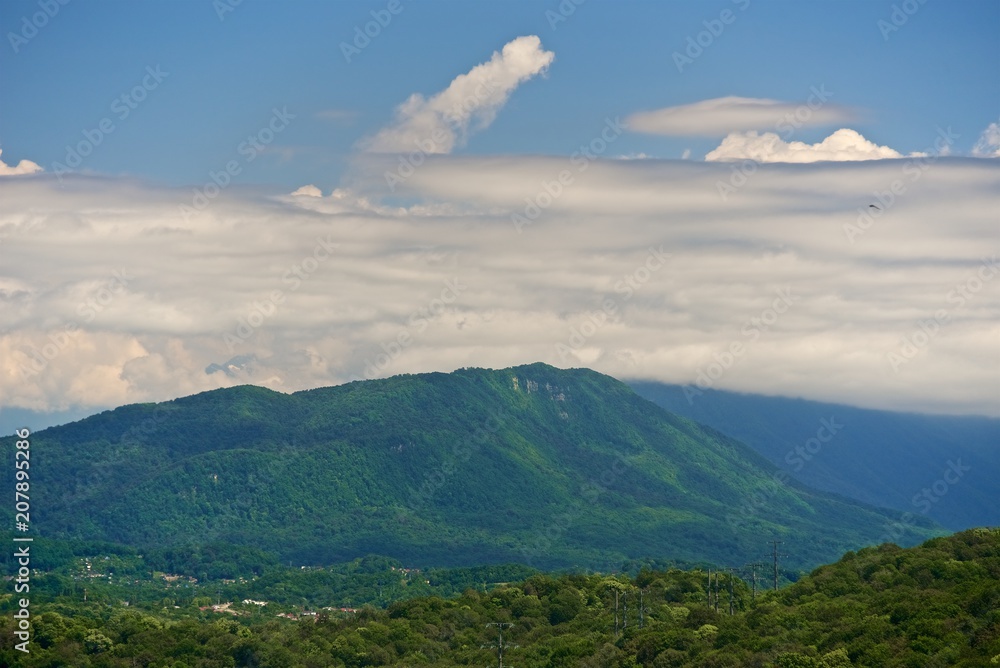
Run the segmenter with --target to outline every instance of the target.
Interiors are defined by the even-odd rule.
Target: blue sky
[[[221,0],[146,2],[0,2],[0,430],[34,417],[34,427],[128,403],[161,400],[247,382],[286,392],[396,374],[545,362],[562,367],[586,366],[614,376],[686,384],[694,392],[711,387],[896,410],[1000,416],[1000,149],[1000,3],[967,1],[709,2],[274,2]],[[345,56],[358,28],[373,31],[375,16],[385,23],[368,43]]]
[[[961,137],[956,150],[967,152],[1000,109],[995,63],[1000,62],[1000,2],[912,2],[918,9],[884,39],[878,21],[891,21],[894,3],[882,2],[585,2],[557,24],[545,12],[559,12],[558,2],[400,2],[401,10],[373,41],[348,64],[339,47],[388,3],[244,1],[221,15],[209,0],[202,2],[69,2],[15,53],[8,33],[21,31],[23,17],[40,12],[37,2],[6,2],[0,5],[0,20],[7,42],[1,50],[0,145],[7,160],[28,158],[48,169],[105,116],[115,120],[115,129],[81,167],[107,174],[126,174],[174,185],[198,184],[269,118],[272,107],[287,108],[297,119],[273,144],[276,151],[239,174],[239,183],[336,186],[357,141],[389,121],[394,108],[413,92],[432,93],[515,37],[534,33],[556,57],[546,76],[522,85],[489,130],[473,135],[459,153],[570,154],[606,117],[731,95],[801,102],[813,86],[826,86],[836,103],[858,109],[863,115],[852,127],[871,140],[905,153],[923,150],[933,141],[936,126],[952,126]],[[619,142],[619,151],[675,159],[687,148],[699,158],[718,143],[716,139],[631,135]],[[111,112],[112,101],[141,82],[146,66],[158,66],[170,75],[123,121]],[[726,9],[735,19],[680,73],[672,58]],[[800,138],[818,142],[826,129],[810,128]],[[317,118],[318,113],[334,110],[344,113],[339,120]]]

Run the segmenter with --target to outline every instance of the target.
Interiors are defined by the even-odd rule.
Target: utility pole
[[[627,604],[628,590],[623,592],[623,613],[622,617],[623,621],[623,626],[622,624],[623,632],[627,627]]]
[[[734,595],[733,584],[734,574],[736,569],[732,568],[729,568],[729,584],[728,588],[729,600],[729,614],[730,616],[734,615]]]
[[[617,638],[619,634],[619,618],[618,614],[619,608],[619,590],[615,587],[615,612],[614,616],[615,630],[615,637]]]
[[[718,612],[719,600],[719,572],[720,571],[716,570],[715,575],[714,598],[714,609],[716,613]]]
[[[778,545],[783,543],[783,541],[774,540],[770,542],[773,544],[773,582],[774,590],[777,591],[778,587]]]
[[[755,601],[757,586],[757,567],[760,565],[756,562],[751,563],[752,577],[752,600]]]
[[[644,589],[640,589],[638,594],[639,598],[639,627],[641,630],[644,626],[644,620],[643,593]]]
[[[498,657],[498,667],[503,668],[503,654],[505,649],[510,648],[516,648],[519,646],[515,644],[504,643],[502,634],[504,628],[509,628],[513,627],[513,623],[489,623],[485,626],[493,626],[497,627],[498,633],[498,639],[497,643],[488,645],[483,645],[482,648],[496,648]]]

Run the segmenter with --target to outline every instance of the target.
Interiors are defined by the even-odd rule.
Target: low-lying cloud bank
[[[996,398],[1000,355],[1000,286],[995,212],[1000,198],[1000,165],[997,161],[933,156],[851,163],[759,164],[750,172],[742,164],[527,157],[429,157],[396,185],[391,206],[380,167],[358,171],[355,183],[330,195],[309,187],[292,196],[228,188],[194,217],[180,214],[189,192],[112,178],[36,175],[0,179],[0,300],[5,316],[0,333],[0,404],[45,410],[165,399],[217,387],[249,382],[287,391],[379,376],[474,366],[500,367],[538,360],[565,367],[586,366],[618,376],[805,397],[885,408],[1000,415]]]
[[[579,152],[567,157],[452,157],[470,133],[487,128],[519,85],[545,72],[555,57],[531,35],[519,37],[433,95],[414,94],[398,108],[393,122],[360,143],[349,178],[329,195],[309,184],[287,195],[229,186],[195,212],[189,192],[117,178],[40,174],[37,163],[0,164],[0,324],[0,406],[50,411],[164,399],[246,382],[288,391],[402,373],[544,361],[561,367],[586,366],[617,376],[689,384],[692,402],[708,387],[788,395],[881,408],[1000,415],[1000,269],[996,214],[1000,200],[1000,161],[946,157],[956,139],[945,129],[928,150],[907,158],[844,127],[814,145],[793,139],[799,128],[849,123],[856,113],[832,103],[822,86],[800,104],[733,96],[607,120]],[[670,135],[726,136],[703,162],[611,159],[617,138],[627,130]],[[1000,131],[994,122],[972,149],[978,157],[1000,156]]]

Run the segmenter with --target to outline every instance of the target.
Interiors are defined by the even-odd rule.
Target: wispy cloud
[[[794,124],[795,128],[841,124],[854,119],[856,115],[850,110],[829,102],[833,94],[821,87],[811,91],[809,97],[801,103],[784,102],[768,99],[729,96],[632,114],[626,121],[630,130],[652,134],[674,136],[720,136],[739,131],[774,129],[780,127],[783,121]]]
[[[993,122],[982,133],[972,150],[972,154],[977,157],[1000,157],[1000,123]]]
[[[488,127],[514,91],[520,84],[545,71],[554,59],[554,53],[543,50],[539,37],[531,35],[520,37],[508,43],[488,61],[455,78],[446,89],[428,98],[416,92],[397,108],[394,122],[372,137],[361,142],[361,148],[371,152],[400,152],[420,149],[427,153],[445,154],[462,145],[470,133]]]

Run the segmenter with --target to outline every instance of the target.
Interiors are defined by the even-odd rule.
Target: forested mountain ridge
[[[761,557],[770,538],[784,540],[790,567],[814,566],[847,550],[890,539],[906,544],[935,534],[933,524],[918,515],[897,528],[900,516],[775,478],[773,467],[742,443],[654,406],[617,380],[585,369],[563,370],[537,364],[501,370],[463,369],[455,372],[397,376],[286,395],[251,386],[212,391],[163,403],[127,406],[32,435],[33,530],[50,537],[102,540],[138,546],[186,545],[220,541],[259,547],[301,564],[328,564],[379,553],[411,564],[436,566],[518,562],[540,567],[608,567],[628,558],[656,557],[694,562],[741,563]]]
[[[952,416],[891,412],[797,399],[748,394],[633,380],[629,385],[642,396],[669,411],[710,426],[749,445],[768,460],[810,486],[875,505],[923,514],[954,531],[1000,523],[1000,427],[1000,419],[978,416]],[[835,433],[819,433],[823,423],[835,423]]]

